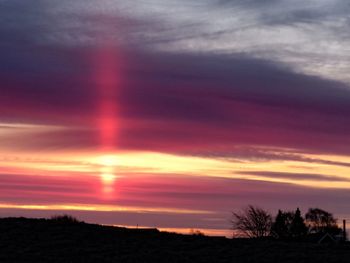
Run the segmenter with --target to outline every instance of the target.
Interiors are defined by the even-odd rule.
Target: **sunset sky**
[[[339,219],[350,219],[350,3],[346,0],[230,0],[0,0],[0,216],[48,217],[55,214],[68,213],[88,222],[117,225],[155,227],[187,233],[191,228],[200,229],[208,234],[228,235],[230,213],[249,204],[261,206],[275,214],[278,208],[289,210],[298,207],[305,213],[308,207],[320,207],[333,213]]]

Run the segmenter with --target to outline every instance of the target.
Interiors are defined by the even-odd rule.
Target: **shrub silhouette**
[[[50,218],[53,221],[58,223],[67,224],[72,224],[83,223],[83,221],[80,221],[76,218],[70,215],[64,214],[66,215],[55,215]]]
[[[190,235],[199,236],[205,236],[205,234],[199,230],[194,229],[190,229]]]

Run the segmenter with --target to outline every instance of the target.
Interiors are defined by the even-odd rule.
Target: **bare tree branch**
[[[254,238],[259,238],[269,236],[271,228],[272,222],[272,216],[268,212],[261,208],[250,205],[248,207],[237,213],[233,212],[232,217],[231,223],[234,230],[239,232],[243,236]]]

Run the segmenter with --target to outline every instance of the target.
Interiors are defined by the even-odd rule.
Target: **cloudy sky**
[[[186,232],[191,228],[200,229],[210,234],[228,234],[230,213],[248,204],[259,205],[275,213],[278,208],[291,209],[299,207],[305,212],[308,207],[319,206],[334,213],[339,219],[350,218],[350,135],[350,30],[350,3],[345,0],[245,0],[132,0],[53,0],[0,0],[0,216],[49,216],[56,213],[68,212],[90,222],[121,225],[156,227]]]

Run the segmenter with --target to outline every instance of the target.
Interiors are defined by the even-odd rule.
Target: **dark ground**
[[[232,239],[185,235],[160,232],[156,230],[141,230],[111,227],[81,223],[58,222],[51,220],[39,219],[9,218],[0,220],[0,262],[142,262],[214,262],[276,262],[280,263],[287,262],[350,262],[350,245],[346,244],[334,245],[321,245],[309,243],[295,243],[270,240]]]

